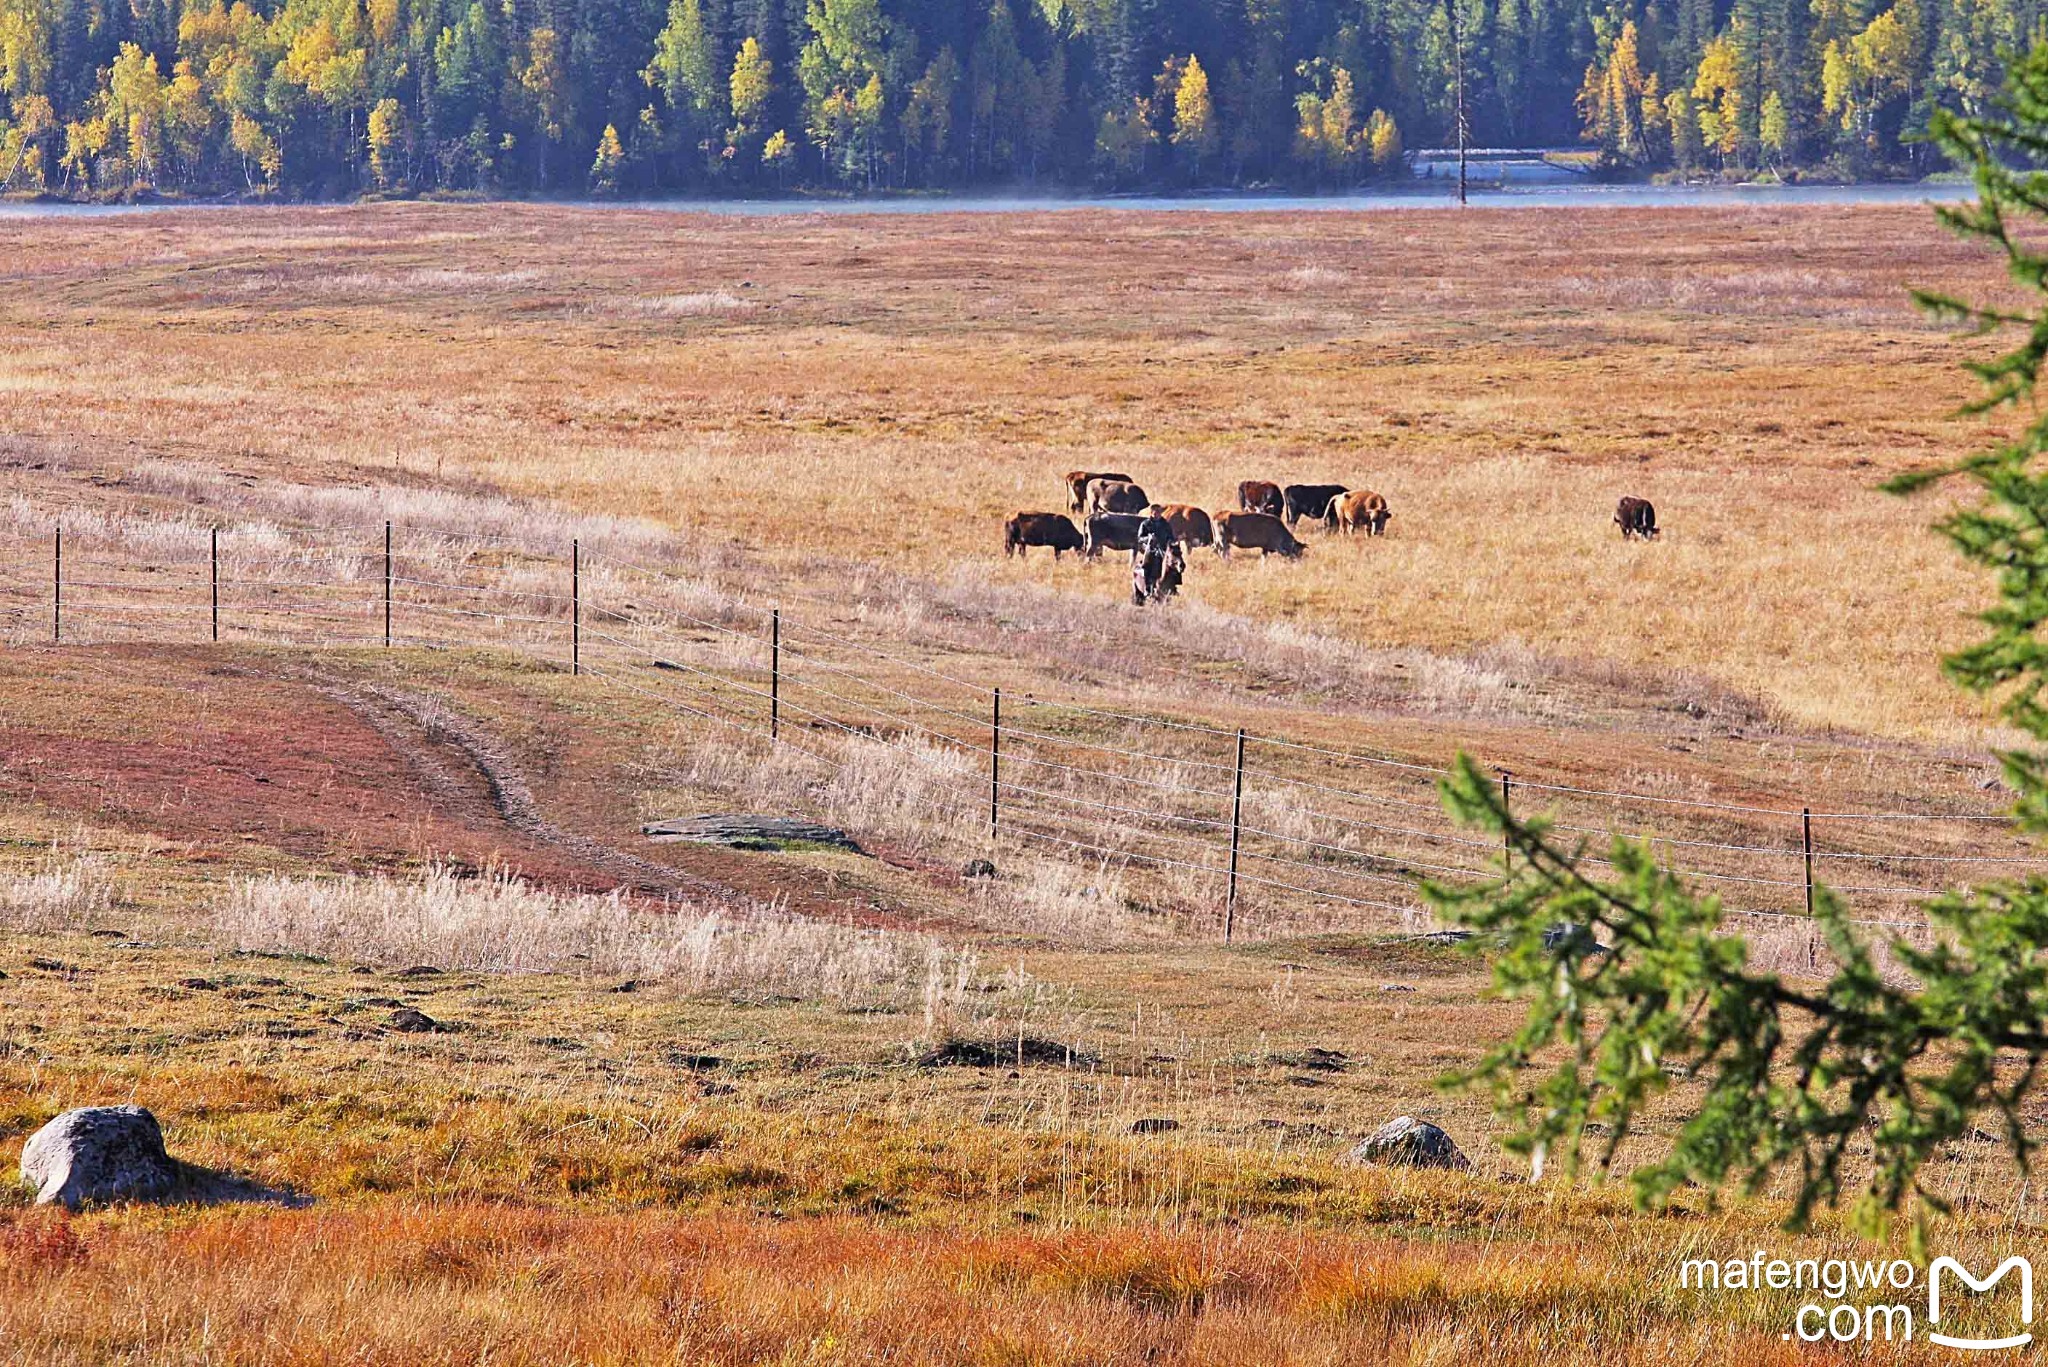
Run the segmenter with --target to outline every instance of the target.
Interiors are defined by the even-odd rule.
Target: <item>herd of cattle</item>
[[[1307,549],[1294,532],[1304,519],[1322,523],[1328,532],[1382,536],[1392,515],[1386,499],[1373,491],[1332,484],[1282,484],[1252,479],[1238,485],[1238,509],[1209,513],[1191,504],[1157,504],[1127,473],[1076,471],[1065,474],[1069,513],[1017,512],[1004,523],[1005,555],[1025,555],[1031,547],[1051,548],[1056,559],[1069,549],[1093,560],[1105,549],[1140,552],[1143,535],[1163,520],[1178,547],[1212,546],[1226,560],[1233,549],[1257,549],[1265,556],[1300,557]],[[1626,495],[1620,499],[1613,519],[1625,540],[1658,538],[1655,509],[1648,500]],[[1084,518],[1078,528],[1068,513]]]

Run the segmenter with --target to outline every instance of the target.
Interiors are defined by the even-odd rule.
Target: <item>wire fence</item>
[[[85,537],[54,527],[31,540],[17,519],[0,579],[0,632],[15,642],[248,641],[307,646],[490,646],[548,660],[672,711],[839,770],[856,746],[885,753],[900,775],[916,777],[957,832],[1092,864],[1149,871],[1165,896],[1214,915],[1225,938],[1312,918],[1426,924],[1418,884],[1495,876],[1505,852],[1447,818],[1435,790],[1448,769],[1432,761],[1016,692],[969,676],[969,666],[909,642],[860,640],[822,606],[802,617],[754,604],[689,572],[594,551],[390,524],[340,543],[324,528],[247,537],[185,521],[104,523]],[[1924,931],[1917,904],[1947,891],[2048,866],[1996,810],[1827,810],[1552,781],[1539,774],[1499,773],[1502,797],[1514,810],[1543,810],[1597,870],[1613,834],[1644,839],[1669,869],[1716,892],[1741,916],[1806,937],[1816,884],[1849,896],[1865,924]]]

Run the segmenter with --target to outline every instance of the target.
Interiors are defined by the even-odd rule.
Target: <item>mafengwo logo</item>
[[[1986,1278],[1979,1280],[1952,1257],[1942,1256],[1931,1264],[1928,1276],[1928,1320],[1930,1341],[1950,1347],[1969,1350],[1993,1350],[2025,1347],[2032,1341],[2031,1326],[2033,1305],[2032,1273],[2030,1261],[2017,1255],[2006,1259]],[[2017,1272],[2019,1289],[2019,1323],[2025,1331],[2000,1338],[1970,1338],[1949,1335],[1938,1331],[1942,1316],[1942,1278],[1947,1271],[1975,1292],[1988,1292],[2010,1273]]]
[[[1850,1343],[1908,1342],[1919,1339],[1967,1353],[2022,1349],[2032,1343],[2033,1283],[2030,1260],[2010,1255],[1981,1277],[1953,1256],[1937,1257],[1924,1275],[1908,1260],[1772,1259],[1759,1249],[1748,1259],[1692,1259],[1681,1262],[1678,1273],[1680,1289],[1716,1293],[1809,1292],[1813,1298],[1797,1306],[1782,1337],[1788,1341]],[[1965,1333],[1957,1322],[1965,1307],[1977,1306]]]

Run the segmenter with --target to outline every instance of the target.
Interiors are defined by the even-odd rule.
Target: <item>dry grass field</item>
[[[1359,893],[1467,853],[1428,816],[1430,765],[1466,748],[1525,778],[1639,794],[1636,806],[1560,791],[1534,798],[1587,825],[1647,824],[1752,909],[1796,910],[1797,885],[1743,882],[1748,849],[1794,839],[1786,812],[1996,812],[1986,715],[1934,669],[1988,593],[1926,529],[1940,506],[1876,493],[1884,475],[1971,447],[1961,345],[1910,312],[1908,286],[1996,290],[1996,274],[1913,208],[735,217],[517,206],[393,206],[0,219],[0,1162],[66,1106],[133,1099],[158,1113],[174,1154],[310,1199],[310,1205],[49,1214],[0,1183],[0,1363],[1769,1363],[1831,1360],[1782,1337],[1797,1297],[1706,1300],[1676,1287],[1681,1257],[1873,1255],[1829,1218],[1806,1240],[1780,1235],[1778,1193],[1638,1215],[1616,1187],[1531,1174],[1500,1147],[1483,1099],[1433,1085],[1514,1024],[1478,959],[1423,937],[1415,908]],[[1123,567],[1001,557],[1002,517],[1060,505],[1060,470],[1126,468],[1160,498],[1224,507],[1240,478],[1330,479],[1379,489],[1397,514],[1384,540],[1311,539],[1301,563],[1198,557],[1182,600],[1131,610]],[[1260,735],[1246,855],[1359,897],[1253,884],[1225,947],[1212,848],[1183,867],[1141,856],[1196,844],[1235,727]],[[1930,1180],[1958,1205],[1946,1246],[2044,1252],[2042,1196],[1990,1141],[1943,1155]],[[867,848],[741,851],[639,840],[649,817],[737,809],[830,818]],[[1357,1137],[1404,1112],[1441,1123],[1475,1161],[1471,1174],[1346,1166]],[[978,687],[1001,685],[1013,711],[1017,826],[988,845]],[[1831,881],[1925,882],[1895,826],[1828,820]],[[1928,821],[1910,827],[1922,860],[2027,853],[1993,829]],[[788,630],[782,744],[763,738],[762,611],[779,604]],[[392,650],[375,645],[385,518],[409,576]],[[229,632],[206,639],[207,528],[225,525]],[[1624,491],[1657,501],[1665,538],[1624,545],[1607,519]],[[566,545],[584,558],[583,674],[566,669]],[[1811,951],[1803,928],[1753,921],[1760,957],[1797,972]],[[66,526],[66,640],[49,642],[50,528]],[[1683,1083],[1629,1154],[1653,1153],[1690,1094]],[[1088,787],[1080,752],[1141,787]],[[1883,890],[1851,899],[1868,917],[1904,914]],[[965,881],[960,861],[985,852],[1001,876]],[[1857,1360],[1933,1360],[1902,1344]]]
[[[1369,643],[1462,655],[1510,645],[1546,658],[1695,673],[1759,698],[1799,725],[1968,743],[1979,719],[1928,667],[1982,594],[1924,529],[1932,512],[1874,492],[1884,475],[1969,445],[1973,431],[1944,417],[1969,391],[1957,344],[1909,308],[1909,286],[1996,287],[1995,266],[1942,234],[1925,208],[1573,211],[1471,214],[1103,214],[714,218],[665,213],[403,206],[0,221],[0,424],[20,454],[130,463],[148,457],[293,479],[482,484],[587,510],[647,518],[761,556],[1116,595],[1121,576],[1105,568],[999,563],[1000,519],[1017,508],[1057,508],[1059,470],[1128,469],[1158,498],[1222,507],[1242,478],[1329,479],[1380,490],[1396,510],[1389,538],[1370,545],[1318,545],[1301,566],[1200,565],[1190,596],[1220,609]],[[1608,517],[1625,491],[1655,499],[1670,531],[1656,547],[1622,545]]]

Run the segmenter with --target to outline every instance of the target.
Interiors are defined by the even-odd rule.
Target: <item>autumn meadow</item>
[[[1835,1216],[1790,1239],[1779,1189],[1634,1211],[1624,1182],[1546,1173],[1502,1148],[1485,1096],[1436,1086],[1518,1023],[1479,955],[1437,938],[1415,883],[1486,860],[1436,812],[1432,768],[1471,752],[1589,830],[1644,829],[1723,880],[1773,965],[1812,967],[1797,871],[1753,872],[1797,844],[1799,811],[1983,818],[2000,810],[1994,714],[1941,677],[1991,591],[1930,529],[1952,495],[1885,495],[1884,478],[1974,449],[1997,429],[1957,415],[1980,349],[1913,310],[1912,287],[1997,294],[1997,264],[1943,233],[1925,206],[1727,208],[727,215],[526,205],[194,209],[0,220],[0,1165],[63,1109],[132,1100],[157,1114],[173,1154],[289,1196],[273,1202],[55,1213],[0,1185],[0,1362],[1757,1363],[1832,1360],[1784,1337],[1792,1292],[1720,1305],[1677,1287],[1681,1257],[1870,1256]],[[1389,499],[1386,537],[1305,531],[1301,561],[1196,551],[1179,601],[1136,610],[1124,557],[1003,556],[1004,517],[1065,508],[1061,472],[1127,470],[1158,500],[1229,508],[1240,479],[1346,483]],[[1862,916],[1907,916],[1899,884],[2023,852],[2000,831],[1925,821],[1907,837],[1841,816],[1822,835]],[[1929,1168],[1973,1248],[2039,1249],[2042,1200],[1986,1135]],[[698,812],[770,812],[836,823],[863,849],[651,844],[639,823]],[[1399,1114],[1442,1125],[1472,1168],[1416,1171],[1343,1162],[1357,1140]],[[1255,735],[1241,894],[1226,905],[1217,838],[1238,727]],[[983,720],[996,687],[1018,736],[991,839]],[[1663,536],[1624,542],[1610,519],[1621,494],[1654,498]],[[1931,1361],[1918,1343],[1856,1350],[1862,1360]],[[391,646],[380,639],[386,574],[402,581]]]

